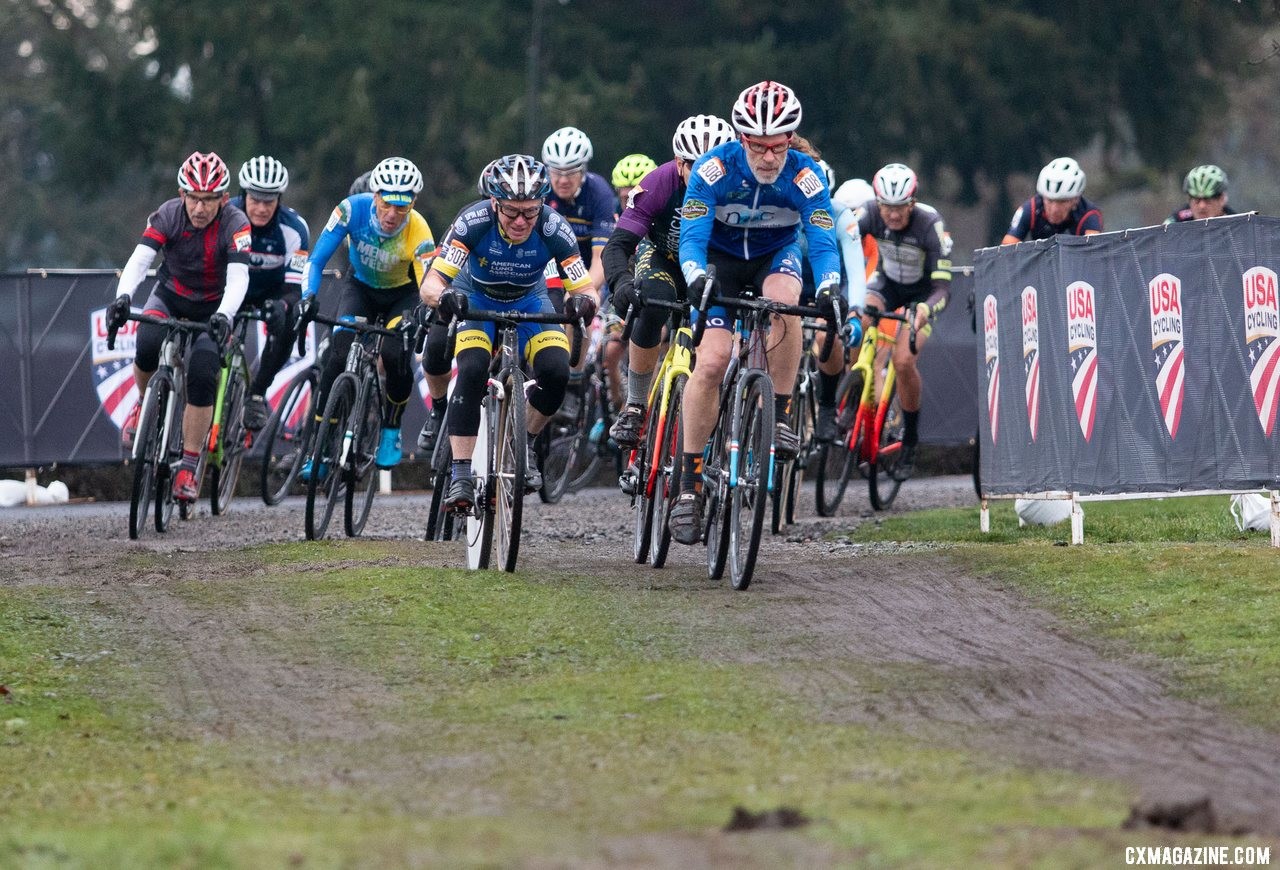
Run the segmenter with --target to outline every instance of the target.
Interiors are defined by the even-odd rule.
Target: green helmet
[[[1194,168],[1186,175],[1183,186],[1184,192],[1192,198],[1209,198],[1217,196],[1227,191],[1228,180],[1224,171],[1216,165],[1202,165]]]
[[[649,172],[656,168],[656,163],[649,157],[643,154],[632,154],[624,157],[616,164],[612,171],[612,183],[614,187],[630,187],[635,185]]]

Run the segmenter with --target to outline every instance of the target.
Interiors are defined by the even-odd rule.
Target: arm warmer
[[[153,262],[157,254],[157,249],[140,243],[135,248],[121,273],[116,296],[126,296],[131,297],[138,286],[146,276],[147,271]]]

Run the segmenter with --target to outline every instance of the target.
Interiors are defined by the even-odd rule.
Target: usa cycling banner
[[[992,495],[1059,490],[1086,494],[1264,488],[1280,487],[1280,313],[1276,284],[1280,260],[1280,219],[1251,215],[1238,216],[1082,237],[1068,236],[975,252],[975,293],[993,310],[983,313],[984,338],[976,350],[983,487]],[[1020,356],[1024,365],[998,367],[992,361]]]

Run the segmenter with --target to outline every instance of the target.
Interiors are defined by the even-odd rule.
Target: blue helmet
[[[524,200],[543,199],[550,193],[551,189],[546,166],[531,156],[520,154],[505,155],[493,162],[487,170],[485,177],[485,191],[490,195],[500,200]]]

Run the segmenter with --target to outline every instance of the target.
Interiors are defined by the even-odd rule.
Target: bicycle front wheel
[[[230,370],[222,412],[221,429],[219,433],[221,460],[212,465],[210,495],[212,513],[216,516],[226,513],[236,490],[245,452],[247,431],[242,420],[247,389],[244,369],[239,365],[233,365]]]
[[[143,401],[135,436],[133,477],[130,508],[129,529],[129,539],[138,539],[151,514],[159,465],[165,460],[164,441],[164,415],[172,390],[171,384],[165,376],[159,375],[153,377]]]
[[[894,475],[901,453],[904,422],[895,383],[889,387],[888,402],[881,428],[876,462],[868,473],[870,503],[875,510],[886,510],[891,506],[902,484]]]
[[[345,498],[346,482],[342,464],[347,422],[355,402],[357,385],[353,376],[343,373],[334,381],[317,432],[311,459],[311,473],[308,481],[305,514],[305,532],[308,540],[323,539],[337,504]]]
[[[837,390],[836,413],[836,432],[833,440],[824,444],[814,458],[815,494],[815,507],[820,517],[835,516],[858,462],[861,445],[862,417],[859,412],[864,380],[861,369],[851,369],[842,376]]]
[[[650,486],[657,456],[658,442],[663,422],[656,409],[650,408],[647,413],[644,425],[645,432],[644,442],[636,448],[634,458],[635,473],[637,477],[633,499],[633,560],[639,565],[647,561],[651,549],[656,486]]]
[[[379,475],[375,462],[381,431],[381,402],[379,393],[374,384],[367,381],[365,385],[363,406],[357,409],[350,419],[348,428],[352,435],[347,464],[349,478],[345,501],[344,526],[346,534],[350,537],[356,537],[361,534],[368,518],[377,488]],[[376,379],[376,372],[368,376]]]
[[[745,590],[751,582],[757,558],[764,522],[766,506],[773,483],[774,402],[772,384],[766,373],[746,377],[737,392],[738,403],[734,416],[734,440],[738,446],[736,460],[731,462],[731,474],[736,467],[728,508],[730,581],[735,590]]]
[[[661,437],[656,446],[657,452],[650,461],[655,469],[652,497],[653,504],[652,537],[648,562],[654,568],[664,567],[672,538],[667,524],[671,508],[677,495],[683,455],[683,433],[680,414],[688,375],[680,374],[674,378],[671,391],[662,411]]]
[[[497,436],[490,452],[494,459],[493,487],[494,499],[493,509],[500,569],[514,573],[519,552],[522,512],[526,474],[527,441],[524,375],[517,369],[512,369],[505,387],[505,395],[500,404],[500,415],[497,425]]]
[[[268,505],[277,505],[288,493],[310,449],[310,439],[315,431],[314,415],[311,406],[319,376],[314,368],[309,368],[297,374],[286,389],[264,431],[260,481],[263,501]]]

